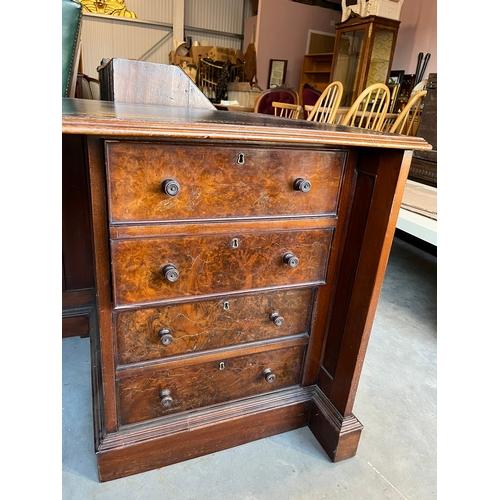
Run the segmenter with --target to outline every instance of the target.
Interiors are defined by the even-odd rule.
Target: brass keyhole
[[[223,304],[223,310],[229,310],[229,303],[228,301],[224,301]]]
[[[239,153],[237,159],[237,164],[239,165],[243,165],[245,161],[244,155],[243,153]]]
[[[223,361],[219,363],[219,370],[223,370],[225,369],[225,365]]]
[[[239,242],[237,238],[233,238],[231,242],[231,247],[235,249],[238,248],[239,244]]]

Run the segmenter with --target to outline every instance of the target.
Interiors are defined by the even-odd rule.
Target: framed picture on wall
[[[270,59],[269,77],[268,84],[267,88],[271,88],[278,87],[285,83],[287,64],[287,60]]]

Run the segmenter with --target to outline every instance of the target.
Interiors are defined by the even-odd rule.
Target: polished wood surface
[[[429,144],[421,138],[386,134],[356,128],[340,127],[301,120],[281,120],[277,117],[256,113],[237,113],[181,108],[76,99],[64,99],[62,106],[62,133],[67,134],[79,134],[112,137],[157,138],[177,138],[202,140],[213,139],[251,143],[260,142],[279,143],[283,145],[290,144],[357,146],[380,148],[423,150],[431,149]]]
[[[332,461],[343,460],[355,455],[363,426],[352,412],[359,378],[382,283],[413,150],[431,147],[419,138],[262,115],[89,101],[63,100],[63,134],[85,136],[85,156],[89,171],[99,328],[92,335],[93,396],[95,443],[101,482],[163,466],[308,424]],[[185,191],[217,193],[215,178],[219,179],[225,193],[212,208],[205,193],[200,210],[208,210],[208,217],[189,207],[189,198],[176,198]],[[162,181],[169,168],[178,168],[176,176],[183,175],[179,193],[171,197],[169,210],[162,209]],[[312,182],[302,191],[289,190],[305,167]],[[186,151],[196,151],[205,161],[182,161]],[[238,167],[230,165],[236,152],[244,152],[245,163]],[[133,195],[122,203],[119,198],[126,195],[126,164]],[[176,273],[169,271],[170,282],[161,272],[167,264],[174,265]],[[255,203],[264,197],[270,198],[254,210]],[[329,187],[321,195],[323,179]],[[139,146],[134,157],[131,144]],[[123,157],[110,151],[125,152]]]
[[[304,334],[310,330],[311,317],[314,303],[315,289],[306,288],[280,291],[252,293],[240,296],[230,295],[221,298],[168,305],[169,306],[124,311],[116,315],[116,322],[118,365],[124,365],[144,361],[165,358],[182,354],[204,351],[248,343]],[[273,314],[283,319],[275,323]],[[163,335],[171,335],[165,339],[166,345],[161,340]]]
[[[333,230],[329,229],[251,232],[243,232],[228,226],[221,235],[214,226],[214,234],[196,236],[187,236],[123,239],[111,240],[111,257],[113,261],[113,295],[116,308],[136,303],[144,304],[173,300],[185,297],[205,296],[216,293],[227,293],[236,289],[241,291],[309,283],[323,283],[326,278],[326,268]],[[167,280],[161,270],[170,262],[178,271],[179,277],[174,283]],[[284,261],[284,255],[290,252],[298,258],[298,265],[292,267]]]
[[[345,167],[346,153],[342,151],[279,150],[262,147],[258,148],[239,145],[235,147],[211,147],[209,156],[205,145],[176,147],[170,145],[135,142],[111,142],[106,145],[106,156],[109,167],[110,207],[112,222],[143,221],[159,221],[167,219],[204,219],[234,217],[245,217],[308,214],[336,213],[340,181]],[[172,179],[179,185],[179,192],[170,196],[161,189],[164,179]],[[314,191],[304,193],[294,187],[294,180],[304,178],[314,186]],[[238,192],[233,189],[236,183],[239,187]]]
[[[175,413],[191,410],[272,391],[299,384],[305,348],[304,346],[294,346],[283,349],[276,349],[235,357],[222,353],[216,359],[204,362],[171,367],[167,365],[157,368],[153,374],[148,373],[131,377],[118,377],[118,394],[120,409],[120,420],[123,425],[156,418]],[[172,399],[167,407],[161,404],[161,390],[168,390]],[[271,382],[266,381],[264,372],[267,368],[276,378]]]

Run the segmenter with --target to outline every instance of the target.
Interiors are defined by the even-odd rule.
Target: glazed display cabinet
[[[400,21],[383,18],[376,16],[370,16],[363,18],[351,18],[344,22],[336,24],[336,33],[331,73],[331,81],[341,81],[344,87],[344,92],[340,106],[350,106],[362,91],[367,87],[376,83],[386,83],[391,69]]]

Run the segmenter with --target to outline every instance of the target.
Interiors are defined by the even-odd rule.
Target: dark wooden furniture
[[[88,174],[83,152],[84,143],[81,137],[63,136],[62,145],[62,312],[62,336],[88,336],[95,319],[95,302],[94,279],[91,239],[90,210],[90,202],[88,186]],[[77,84],[77,69],[79,54],[82,7],[78,1],[62,0],[62,97],[74,97]]]
[[[424,103],[421,119],[417,133],[417,135],[423,138],[432,145],[432,150],[416,152],[413,157],[409,173],[409,178],[427,185],[437,187],[437,73],[430,73],[428,79],[427,88],[426,86],[427,94]]]
[[[330,81],[341,81],[344,87],[344,91],[341,106],[351,106],[364,89],[373,84],[378,83],[386,84],[390,74],[400,21],[374,16],[362,17],[354,17],[336,25],[336,32]]]
[[[88,168],[85,158],[85,141],[82,136],[65,134],[62,138],[62,337],[78,336],[87,337],[95,324],[96,317],[94,269],[92,246],[92,235],[88,173]]]
[[[102,100],[120,102],[205,109],[214,109],[214,106],[183,70],[177,66],[125,59],[113,58],[103,62],[99,69],[100,95]]]
[[[90,200],[87,165],[83,160],[85,156],[85,141],[80,137],[64,135],[62,143],[62,319],[62,338],[73,336],[86,337],[95,325],[96,311],[91,231]],[[177,66],[114,58],[101,64],[99,85],[102,100],[142,104],[153,104],[165,106],[183,106],[188,108],[215,109],[212,104],[181,69]],[[76,98],[91,98],[83,92],[78,92],[78,79]],[[78,2],[66,2],[72,4],[81,7]]]
[[[85,141],[90,183],[99,326],[91,337],[95,442],[100,481],[106,481],[160,467],[308,425],[333,462],[354,456],[363,426],[351,412],[413,151],[429,148],[425,140],[255,114],[149,106],[63,98],[63,134]]]

